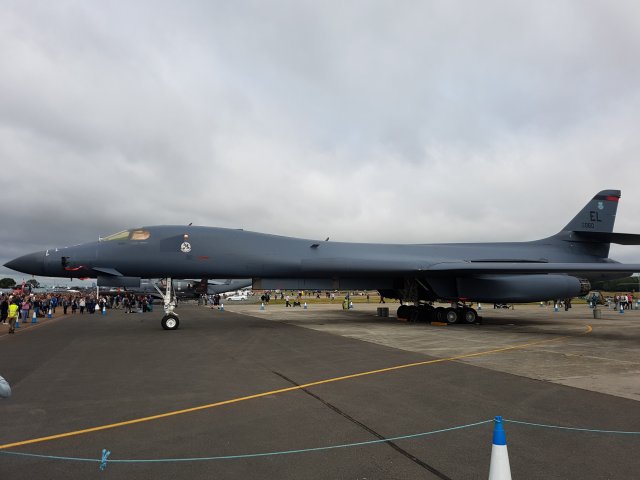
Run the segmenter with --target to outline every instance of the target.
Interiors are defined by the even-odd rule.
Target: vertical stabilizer
[[[586,205],[566,226],[562,231],[585,232],[593,232],[612,233],[613,229],[619,200],[621,196],[620,190],[603,190],[596,195]]]
[[[574,248],[579,248],[584,253],[602,258],[607,258],[609,254],[610,244],[614,236],[613,231],[618,204],[621,194],[620,190],[603,190],[593,197],[577,215],[557,234],[553,238],[571,243]]]

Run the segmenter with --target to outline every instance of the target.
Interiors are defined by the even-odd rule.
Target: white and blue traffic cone
[[[106,313],[106,305],[103,305],[102,310],[102,315],[106,315],[107,311]]]
[[[478,306],[477,310],[480,311],[482,310],[482,305],[479,303],[478,302]]]
[[[222,311],[224,311],[224,304],[222,303],[221,302],[219,310]]]
[[[304,308],[306,311],[308,308],[307,303],[305,301],[303,309]]]
[[[351,300],[349,303],[349,309],[353,309],[354,307],[353,308],[353,303]]]
[[[49,308],[47,314],[47,318],[52,318],[52,310],[53,309]]]
[[[622,314],[624,314],[624,309],[622,303],[620,303],[619,313]]]
[[[16,329],[20,327],[20,316],[19,314],[17,318],[16,316],[15,327]]]
[[[556,303],[555,302],[554,308],[554,312],[558,312],[559,310],[558,304]]]
[[[265,310],[265,307],[264,302],[262,302],[260,308],[260,310]]]
[[[36,324],[37,322],[37,316],[35,311],[34,309],[32,316],[31,324],[32,322],[32,324]]]
[[[503,421],[501,416],[496,416],[494,420],[493,441],[490,464],[489,480],[512,480],[511,474],[506,441],[506,435],[504,430]]]

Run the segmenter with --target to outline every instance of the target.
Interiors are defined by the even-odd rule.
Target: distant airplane
[[[174,295],[179,299],[191,299],[198,298],[203,295],[212,295],[225,293],[239,290],[248,287],[252,285],[252,279],[225,279],[179,280],[173,279],[172,284]],[[145,280],[141,280],[138,288],[128,288],[125,290],[134,292],[141,291],[144,293],[158,294],[163,297],[162,289],[166,289],[166,279],[157,279]],[[100,285],[108,283],[110,279],[106,277]]]
[[[196,281],[195,283],[183,280],[174,281],[174,287],[178,291],[192,288],[195,293],[202,294],[212,295],[238,291],[251,286],[253,281],[250,277],[245,279],[213,279]]]
[[[608,258],[610,243],[640,245],[640,234],[612,233],[621,192],[617,190],[606,190],[597,194],[559,233],[544,239],[526,242],[442,244],[377,244],[318,241],[222,228],[190,226],[152,226],[123,231],[89,243],[28,254],[6,263],[7,268],[34,275],[66,277],[90,277],[109,283],[139,283],[141,278],[167,277],[169,286],[171,278],[253,278],[253,289],[340,290],[378,290],[382,295],[414,303],[401,306],[397,314],[413,318],[436,318],[451,323],[476,321],[478,313],[464,302],[511,303],[567,298],[585,294],[590,290],[590,281],[624,277],[640,271],[640,264],[621,264]],[[180,318],[173,312],[174,298],[171,288],[164,293],[165,314],[162,319],[162,327],[171,330],[178,328]],[[438,300],[452,302],[452,307],[435,309],[429,303]]]

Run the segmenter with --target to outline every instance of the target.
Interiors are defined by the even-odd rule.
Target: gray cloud
[[[5,2],[0,20],[0,153],[4,173],[1,194],[4,227],[0,233],[0,262],[34,250],[86,241],[121,229],[142,224],[185,223],[238,227],[281,234],[350,241],[420,242],[533,239],[549,235],[560,229],[595,192],[609,187],[623,190],[617,224],[618,231],[640,232],[640,220],[633,214],[640,203],[635,154],[639,151],[640,73],[640,9],[635,2],[566,1],[526,4],[495,0],[481,3],[441,1],[378,2],[172,2]],[[640,249],[613,248],[614,258],[638,261]]]

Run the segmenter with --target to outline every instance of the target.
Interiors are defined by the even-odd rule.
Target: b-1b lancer
[[[197,226],[150,226],[123,231],[96,241],[70,247],[51,249],[26,255],[7,262],[5,266],[27,274],[60,277],[92,277],[105,284],[139,282],[141,278],[167,278],[167,286],[173,278],[253,278],[253,289],[348,290],[361,289],[378,290],[382,295],[414,303],[401,306],[400,316],[443,320],[450,323],[476,321],[478,312],[466,306],[465,302],[510,303],[539,301],[573,297],[585,294],[590,290],[590,281],[623,277],[640,271],[640,264],[621,264],[608,258],[611,243],[640,245],[640,234],[612,233],[621,192],[617,189],[599,192],[558,234],[540,240],[524,242],[436,244],[382,244],[318,241],[238,230]],[[165,314],[162,319],[163,328],[171,330],[178,328],[180,318],[173,312],[174,300],[170,289],[164,294]],[[437,300],[451,302],[452,307],[435,309],[429,304]]]

